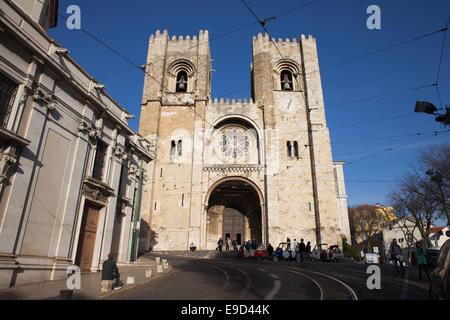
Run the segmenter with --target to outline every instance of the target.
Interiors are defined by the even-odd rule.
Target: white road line
[[[273,279],[277,280],[280,278],[276,275],[271,273],[270,275]]]
[[[261,268],[257,268],[258,270],[262,272],[266,272],[265,269]]]
[[[264,300],[272,300],[274,296],[278,293],[281,287],[281,281],[279,280],[275,280],[274,282],[274,286],[270,292],[265,296]]]

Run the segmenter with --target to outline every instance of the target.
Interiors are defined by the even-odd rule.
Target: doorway
[[[98,222],[99,214],[102,207],[96,205],[86,201],[84,209],[83,214],[79,239],[75,263],[82,271],[89,271],[92,265],[93,255],[95,244]]]

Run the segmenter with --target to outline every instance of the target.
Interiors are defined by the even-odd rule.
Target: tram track
[[[304,273],[308,273],[320,276],[332,280],[340,285],[345,288],[350,295],[352,299],[352,300],[357,301],[358,297],[355,291],[347,284],[339,279],[336,278],[327,274],[315,271],[303,269],[301,269],[301,273],[298,268],[288,267],[283,267],[283,269],[287,270],[287,271],[301,275],[306,276]],[[323,286],[321,286],[318,280],[308,276],[312,281],[314,281],[321,291],[321,300],[325,300],[326,298],[326,291]]]

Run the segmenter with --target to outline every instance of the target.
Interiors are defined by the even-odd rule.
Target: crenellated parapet
[[[212,99],[209,105],[214,106],[224,106],[222,105],[230,106],[234,106],[241,107],[245,105],[245,106],[256,107],[257,104],[255,103],[253,99],[249,99],[245,98],[244,99],[238,98],[239,99],[233,98],[226,98],[220,97],[222,98],[216,98]]]

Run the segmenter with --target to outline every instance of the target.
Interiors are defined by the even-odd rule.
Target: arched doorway
[[[225,240],[228,236],[232,239],[238,240],[238,244],[242,244],[248,240],[255,240],[260,244],[263,240],[263,225],[262,196],[260,191],[257,186],[247,179],[238,177],[224,179],[212,186],[208,194],[207,201],[207,211],[206,244],[208,249],[214,249],[217,245],[218,239],[222,237]]]

